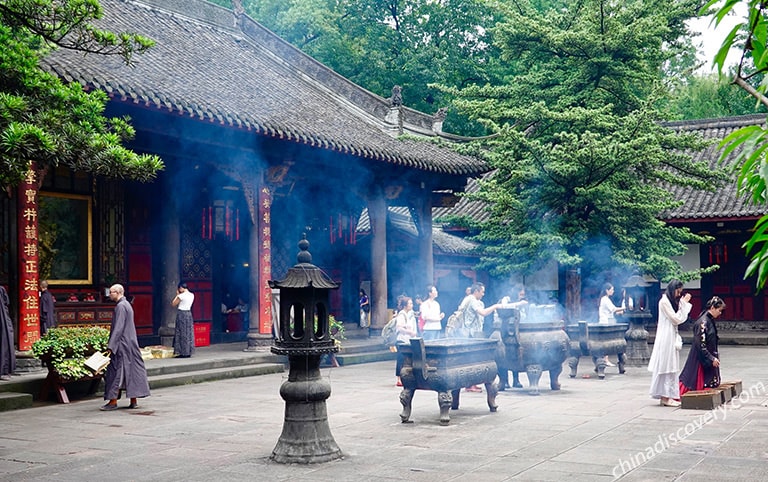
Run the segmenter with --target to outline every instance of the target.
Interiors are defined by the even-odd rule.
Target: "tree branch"
[[[768,97],[762,94],[758,91],[741,77],[737,76],[733,83],[740,87],[746,91],[752,96],[756,98],[760,103],[767,107],[768,107]]]

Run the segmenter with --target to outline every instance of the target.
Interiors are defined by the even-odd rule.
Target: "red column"
[[[259,243],[258,247],[259,297],[259,334],[271,334],[272,326],[272,306],[271,289],[267,283],[271,278],[271,210],[272,198],[271,193],[268,187],[264,186],[259,190],[258,201],[258,229]]]
[[[19,200],[17,214],[18,228],[17,232],[19,251],[19,275],[18,286],[19,308],[18,347],[20,351],[30,350],[34,342],[39,339],[40,331],[39,302],[38,216],[38,181],[36,172],[30,168],[25,178],[18,188]]]

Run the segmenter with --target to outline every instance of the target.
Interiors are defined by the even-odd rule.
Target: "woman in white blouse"
[[[173,345],[174,349],[174,355],[183,358],[188,358],[194,353],[194,323],[191,310],[194,300],[194,294],[188,288],[187,283],[179,283],[176,296],[172,302],[173,306],[177,307],[177,315],[176,319]]]

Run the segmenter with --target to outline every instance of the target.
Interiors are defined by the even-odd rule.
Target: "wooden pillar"
[[[566,298],[565,303],[567,323],[572,324],[578,322],[581,318],[581,303],[580,299],[581,285],[581,275],[579,269],[566,269]]]
[[[416,208],[418,223],[417,227],[419,234],[418,246],[419,260],[418,265],[422,268],[420,276],[416,277],[419,284],[416,288],[415,293],[422,293],[424,296],[427,285],[434,283],[434,264],[433,247],[432,224],[432,212],[431,191],[422,189],[421,196],[417,199]]]
[[[372,306],[371,315],[371,329],[381,329],[388,322],[387,305],[387,237],[386,233],[387,203],[380,189],[376,187],[368,200],[368,212],[372,231],[371,250],[371,289],[370,298]]]
[[[18,187],[17,220],[17,233],[19,250],[18,281],[19,316],[18,331],[18,350],[23,351],[31,350],[33,344],[40,336],[39,294],[38,223],[38,204],[39,174],[30,167],[25,178]]]
[[[161,233],[160,290],[161,296],[159,300],[161,313],[161,324],[159,328],[160,343],[165,346],[172,346],[175,329],[175,322],[178,308],[172,306],[171,302],[175,295],[178,283],[182,281],[180,268],[181,258],[181,233],[179,213],[173,195],[161,204]],[[165,178],[166,185],[171,181]]]
[[[248,350],[253,350],[260,346],[271,344],[272,336],[272,295],[268,282],[271,278],[271,215],[272,195],[268,186],[263,185],[256,186],[258,194],[254,197],[245,192],[247,202],[255,202],[256,206],[249,206],[249,211],[255,214],[253,227],[250,231],[249,244],[249,291],[251,299],[257,302],[251,303],[249,315]]]

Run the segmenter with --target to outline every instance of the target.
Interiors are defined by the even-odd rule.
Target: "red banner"
[[[272,306],[271,289],[267,283],[271,278],[271,205],[272,199],[270,191],[268,187],[262,187],[259,192],[258,203],[258,224],[259,247],[258,251],[259,257],[259,283],[260,287],[259,320],[259,334],[270,334],[272,331]]]
[[[19,282],[18,286],[19,306],[19,325],[18,329],[19,351],[31,350],[32,344],[40,337],[39,279],[38,234],[38,207],[37,203],[38,185],[37,174],[31,168],[18,188],[19,201],[17,214],[18,226],[17,234],[19,248]]]

